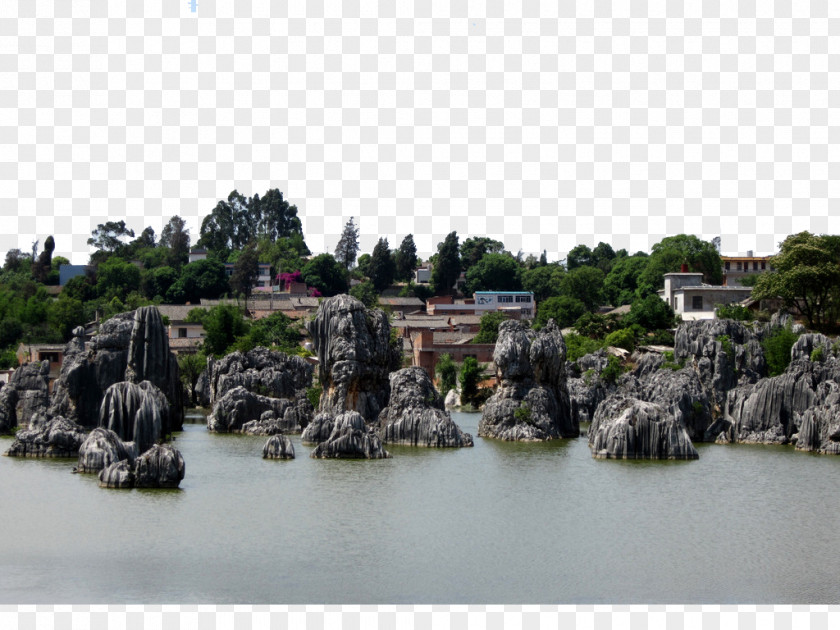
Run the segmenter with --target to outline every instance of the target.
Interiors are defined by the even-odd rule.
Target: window
[[[513,296],[507,295],[499,295],[497,299],[499,303],[512,303],[513,301]]]
[[[729,271],[731,263],[728,261],[726,261],[725,264],[725,270]]]
[[[742,270],[742,261],[741,263],[740,261],[736,263],[737,267],[737,270],[740,271]]]
[[[692,296],[692,310],[703,310],[703,296]]]
[[[672,307],[675,312],[678,310],[678,304],[677,297],[675,296],[672,297],[672,303],[673,301]]]
[[[529,296],[516,296],[516,302],[519,303],[530,303],[531,301],[531,297]]]
[[[181,338],[186,338],[187,336],[187,328],[179,328],[178,331],[178,337]]]
[[[766,263],[767,262],[763,261],[761,263],[761,270],[765,270],[766,268]]]

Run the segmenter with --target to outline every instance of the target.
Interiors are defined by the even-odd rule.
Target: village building
[[[707,285],[702,283],[703,274],[698,272],[679,272],[664,274],[664,289],[659,291],[660,297],[669,304],[677,314],[681,316],[684,321],[715,318],[715,310],[718,306],[739,303],[749,298],[752,291],[751,287]]]
[[[427,312],[431,315],[444,315],[448,316],[461,315],[469,315],[480,316],[488,312],[501,311],[506,312],[512,319],[532,319],[535,314],[535,301],[533,292],[515,291],[476,291],[471,299],[457,300],[450,296],[431,297],[427,301]]]
[[[268,292],[272,290],[271,282],[270,263],[258,263],[258,275],[252,287],[253,291],[258,292]],[[193,248],[189,254],[189,263],[207,259],[208,253],[205,248]],[[229,278],[233,275],[234,269],[234,263],[228,263],[224,263],[226,276]]]
[[[747,256],[721,256],[723,278],[723,284],[729,286],[744,286],[743,283],[744,278],[772,270],[772,266],[770,263],[770,256],[753,256],[753,251],[747,251]]]
[[[412,365],[422,367],[433,380],[435,379],[435,369],[441,354],[449,354],[455,363],[462,363],[466,357],[473,357],[480,363],[487,363],[492,362],[495,343],[485,344],[475,344],[471,342],[475,335],[449,332],[438,332],[428,329],[419,331],[411,336],[411,345],[413,357]]]

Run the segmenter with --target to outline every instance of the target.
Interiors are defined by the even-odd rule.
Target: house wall
[[[495,344],[458,344],[434,343],[433,333],[429,331],[424,331],[419,334],[414,343],[414,352],[413,365],[422,367],[433,381],[435,377],[435,368],[441,354],[449,354],[456,363],[460,363],[469,356],[474,357],[480,363],[487,363],[492,361]]]

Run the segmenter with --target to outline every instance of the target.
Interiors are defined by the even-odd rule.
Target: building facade
[[[664,289],[659,293],[663,300],[670,304],[674,311],[681,316],[684,321],[715,318],[715,310],[718,306],[741,302],[749,298],[752,291],[751,287],[706,285],[702,283],[702,273],[690,272],[664,274]]]
[[[480,316],[488,312],[505,311],[513,318],[517,319],[521,318],[530,319],[535,316],[535,301],[533,292],[525,292],[509,291],[505,292],[489,291],[478,291],[474,293],[474,297],[463,300],[455,300],[450,296],[445,296],[429,298],[426,303],[428,315],[442,316],[465,315],[475,315]]]
[[[731,286],[745,286],[741,283],[745,277],[751,276],[773,270],[770,261],[771,256],[765,256],[761,257],[753,256],[753,251],[748,251],[746,256],[721,256],[723,279],[724,285]]]

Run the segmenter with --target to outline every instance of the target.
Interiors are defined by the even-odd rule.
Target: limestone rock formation
[[[134,486],[138,488],[177,488],[185,475],[185,462],[180,452],[169,444],[157,445],[157,444],[136,458],[134,469],[135,478]]]
[[[379,434],[383,443],[430,447],[452,447],[473,446],[472,436],[462,431],[451,418],[450,414],[445,410],[443,401],[425,370],[419,367],[409,367],[390,374],[390,400],[388,406],[381,413],[379,419]]]
[[[267,441],[263,449],[263,459],[295,459],[295,453],[293,445],[289,437],[284,435],[272,435]]]
[[[142,453],[158,441],[165,438],[164,427],[168,426],[167,419],[170,413],[170,407],[166,397],[155,385],[148,381],[144,381],[138,384],[125,381],[110,386],[105,393],[100,410],[99,425],[112,431],[122,440],[136,442],[138,451]]]
[[[565,363],[566,348],[561,332],[552,319],[539,333],[527,328],[520,321],[509,320],[499,326],[499,335],[494,354],[494,359],[500,384],[495,394],[486,402],[478,429],[478,435],[506,440],[536,441],[564,437],[575,437],[579,435],[579,424],[573,416],[566,382]]]
[[[86,438],[86,432],[84,428],[71,421],[59,416],[50,420],[41,421],[36,427],[17,432],[14,442],[5,454],[9,456],[22,457],[72,458],[77,456],[81,445]]]
[[[124,443],[115,432],[104,428],[100,427],[92,430],[81,445],[79,449],[77,472],[84,473],[97,473],[112,464],[125,460],[132,464],[137,455],[136,444],[132,442]]]
[[[21,424],[29,424],[32,417],[37,414],[42,414],[47,410],[49,399],[49,361],[29,363],[21,366],[15,370],[10,379],[9,383],[0,390],[0,432],[9,432]]]
[[[273,398],[253,393],[241,385],[225,392],[223,396],[214,403],[213,410],[207,420],[209,430],[216,432],[238,432],[265,435],[276,433],[299,433],[303,425],[308,424],[312,414],[312,406],[304,396],[298,396],[292,399],[282,398]]]
[[[367,427],[363,418],[358,412],[350,411],[334,416],[333,428],[327,440],[319,443],[309,456],[316,458],[357,458],[378,459],[391,457],[389,453],[383,449],[380,439],[373,430]]]
[[[569,394],[572,418],[579,423],[584,422],[590,422],[599,404],[610,394],[615,391],[615,384],[606,381],[599,376],[608,364],[608,356],[606,350],[602,349],[596,352],[583,356],[575,362],[567,362],[567,387]]]
[[[301,434],[301,442],[304,444],[317,444],[326,441],[332,433],[335,423],[335,416],[327,413],[318,413],[315,417],[303,430]]]
[[[347,295],[340,295],[323,300],[314,319],[308,326],[319,362],[319,380],[323,388],[318,412],[335,416],[348,411],[358,412],[366,422],[375,422],[382,410],[387,406],[389,395],[389,372],[400,368],[401,350],[391,344],[390,327],[387,316],[379,309],[369,310],[358,300]]]
[[[134,487],[135,477],[133,464],[126,460],[122,460],[111,464],[102,469],[99,473],[99,483],[100,487],[120,489],[126,489]]]
[[[90,428],[98,426],[100,406],[105,392],[110,386],[123,381],[138,383],[146,379],[155,385],[165,394],[171,411],[164,419],[163,431],[167,433],[181,429],[183,421],[183,395],[176,358],[169,349],[167,331],[156,307],[143,307],[136,310],[116,315],[101,324],[98,333],[91,342],[89,351],[85,350],[82,327],[74,330],[74,337],[68,344],[60,375],[54,386],[54,392],[48,415],[62,415]]]
[[[835,342],[821,333],[807,333],[799,336],[791,349],[791,360],[808,359],[810,360],[815,351],[822,355],[823,359],[834,356],[834,352]]]
[[[460,396],[459,392],[455,389],[451,389],[445,396],[444,403],[444,407],[448,410],[455,409],[460,407]]]
[[[245,353],[235,352],[217,361],[209,361],[208,366],[208,379],[209,395],[214,407],[208,418],[208,430],[220,432],[241,432],[265,435],[276,433],[298,433],[311,421],[314,410],[306,395],[306,390],[312,383],[313,367],[301,358],[259,347]]]
[[[589,433],[589,444],[594,458],[611,459],[669,459],[678,460],[697,459],[698,455],[684,427],[668,410],[657,404],[640,400],[620,394],[616,394],[605,401],[596,411]]]
[[[757,335],[741,322],[725,319],[686,321],[676,331],[674,353],[676,362],[689,361],[696,369],[704,386],[709,392],[717,409],[721,410],[726,400],[727,392],[739,385],[754,383],[767,373],[766,361]]]
[[[790,364],[784,373],[775,377],[763,379],[752,385],[745,385],[732,390],[728,396],[725,410],[723,431],[731,441],[751,443],[782,444],[790,443],[799,431],[799,417],[808,410],[822,403],[821,395],[828,392],[827,388],[819,389],[821,384],[828,382],[840,383],[840,362],[834,359],[823,362],[813,362],[807,359],[798,359]]]

